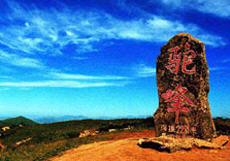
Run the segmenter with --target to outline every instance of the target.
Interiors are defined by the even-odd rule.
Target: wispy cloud
[[[156,73],[156,69],[150,66],[148,66],[144,64],[137,64],[139,65],[135,65],[133,68],[134,71],[137,78],[138,77],[142,78],[145,77],[154,77],[155,73]]]
[[[22,56],[14,54],[11,54],[6,52],[2,50],[0,50],[0,59],[1,63],[4,63],[16,66],[22,67],[37,68],[42,69],[40,68],[45,68],[45,67],[39,60],[35,59]]]
[[[51,72],[47,75],[50,77],[56,78],[57,79],[61,79],[76,80],[121,80],[130,79],[129,77],[115,76],[108,75],[98,76],[92,76],[88,75],[76,74],[63,73],[57,72]]]
[[[170,8],[187,10],[190,9],[197,10],[201,12],[206,13],[212,14],[220,17],[224,17],[229,18],[230,16],[230,1],[228,0],[216,0],[212,1],[202,0],[185,0],[187,1],[181,0],[163,0],[162,2],[167,5],[171,7]]]
[[[88,58],[89,57],[76,56],[74,56],[73,59],[78,60],[87,60]]]
[[[127,81],[125,82],[92,82],[94,83],[87,82],[69,81],[39,81],[37,82],[0,82],[0,86],[3,87],[26,87],[24,88],[31,87],[31,88],[38,87],[49,87],[74,88],[81,88],[98,87],[105,87],[112,86],[116,87],[125,86],[125,85],[131,83]]]
[[[46,78],[46,80],[42,81],[29,81],[17,82],[3,81],[8,79],[4,79],[1,83],[0,81],[0,87],[6,87],[10,89],[10,87],[15,87],[22,90],[30,88],[43,87],[64,88],[75,88],[104,87],[111,87],[109,86],[118,87],[122,87],[133,82],[130,80],[133,78],[129,77],[116,76],[106,75],[96,76],[90,75],[78,74],[74,74],[58,72],[54,70],[50,69],[51,70],[47,73],[42,76]],[[41,77],[42,75],[38,76]]]
[[[29,10],[27,10],[14,1],[8,1],[9,11],[5,16],[1,16],[0,20],[8,21],[7,27],[0,28],[0,43],[10,49],[30,54],[34,54],[41,53],[39,54],[60,55],[64,53],[62,49],[71,44],[75,49],[76,53],[96,52],[98,50],[95,46],[95,44],[104,40],[116,39],[123,40],[133,40],[151,42],[164,42],[179,32],[189,32],[209,45],[214,46],[218,46],[225,45],[225,42],[222,37],[208,33],[196,25],[195,24],[185,23],[168,19],[167,18],[151,14],[136,19],[132,19],[127,21],[116,18],[109,14],[101,11],[96,11],[92,12],[84,10],[72,10],[64,5],[62,10],[57,10],[53,8],[47,10],[34,7]],[[22,60],[26,64],[29,60]],[[21,23],[11,23],[19,21]]]

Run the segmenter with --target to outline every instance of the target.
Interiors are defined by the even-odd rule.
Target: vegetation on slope
[[[5,126],[15,126],[21,124],[21,123],[25,125],[31,125],[29,126],[36,125],[37,123],[29,119],[22,116],[18,116],[20,117],[12,118],[0,121],[0,127]]]
[[[144,119],[127,119],[105,120],[89,120],[71,121],[61,122],[49,124],[32,124],[21,127],[23,128],[12,129],[8,131],[9,135],[0,139],[0,140],[6,147],[2,153],[1,152],[0,160],[5,161],[18,161],[31,160],[29,161],[38,160],[45,160],[50,157],[59,154],[63,151],[84,144],[91,143],[97,141],[106,140],[111,138],[102,137],[102,134],[106,134],[109,129],[122,129],[130,126],[134,128],[130,131],[134,131],[144,129],[153,129],[154,127],[153,119],[152,117]],[[216,118],[214,121],[219,135],[220,134],[230,134],[230,119]],[[100,131],[100,134],[95,136],[90,136],[83,138],[78,137],[80,133],[87,129],[95,129]],[[28,137],[32,139],[22,145],[16,146],[16,143],[22,140],[28,139]]]

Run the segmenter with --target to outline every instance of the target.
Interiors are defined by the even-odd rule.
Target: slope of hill
[[[37,125],[37,123],[29,119],[22,116],[18,116],[20,117],[12,118],[0,121],[0,127],[3,126],[12,126],[20,124],[28,125],[32,126],[30,125]]]
[[[13,128],[10,130],[8,130],[10,134],[1,138],[1,142],[6,148],[0,156],[0,160],[4,161],[7,160],[46,160],[51,157],[59,154],[63,151],[69,149],[78,147],[79,145],[107,140],[112,140],[117,139],[120,132],[127,132],[118,139],[129,136],[131,137],[138,136],[138,138],[149,137],[146,129],[150,130],[154,130],[154,126],[153,117],[142,119],[127,119],[105,120],[94,120],[90,119],[86,120],[78,120],[72,121],[60,122],[49,124],[38,124],[34,126],[24,126],[21,128]],[[230,134],[230,125],[229,119],[218,118],[214,120],[219,134]],[[99,135],[80,138],[78,137],[80,132],[90,129],[95,129],[100,131]],[[23,117],[18,118],[5,120],[4,122],[10,124],[14,124],[18,123],[18,120],[23,120],[27,119]],[[29,140],[27,139],[32,138],[27,142],[19,146],[15,144],[23,140]],[[109,129],[118,129],[114,133],[110,134]],[[129,130],[122,130],[127,127],[133,127]],[[144,134],[134,133],[138,131],[143,131]],[[34,124],[33,120],[31,124]]]
[[[68,150],[61,156],[57,156],[49,160],[52,161],[72,161],[70,160],[85,161],[91,160],[98,161],[153,161],[157,161],[161,160],[168,161],[183,161],[187,160],[194,161],[229,161],[230,155],[230,144],[226,145],[226,148],[221,150],[205,149],[193,149],[189,151],[178,151],[174,153],[160,152],[156,150],[149,148],[142,148],[137,145],[139,134],[137,137],[134,132],[132,138],[117,140],[113,140],[101,142],[92,143],[92,144],[83,145],[77,148]],[[144,136],[145,132],[144,130],[142,136]]]
[[[11,133],[1,139],[1,143],[6,147],[7,147],[1,155],[0,160],[4,161],[7,160],[45,160],[50,157],[58,154],[62,151],[72,148],[77,147],[82,144],[84,144],[111,139],[113,138],[108,137],[102,137],[103,134],[109,133],[108,129],[114,128],[118,128],[118,133],[120,128],[121,129],[131,126],[134,128],[130,130],[132,131],[145,128],[153,128],[153,122],[152,118],[150,119],[129,119],[107,120],[81,120],[62,122],[55,123],[49,124],[38,124],[34,126],[24,126],[21,128],[16,128],[11,130],[7,130]],[[97,129],[101,131],[100,134],[91,137],[79,138],[79,133],[87,129]],[[22,140],[26,140],[30,139],[28,142],[19,146],[15,143],[21,142]],[[147,120],[151,120],[149,124]]]

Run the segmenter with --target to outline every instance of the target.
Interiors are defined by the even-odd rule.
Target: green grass
[[[142,129],[147,128],[151,126],[153,127],[153,119],[151,117],[149,124],[147,119],[128,119],[106,120],[91,120],[71,121],[63,122],[48,124],[41,124],[29,125],[22,128],[12,129],[8,131],[9,134],[5,137],[0,139],[2,143],[7,146],[6,150],[2,153],[0,157],[2,161],[8,161],[6,160],[15,161],[22,161],[45,160],[50,157],[61,153],[61,152],[74,147],[78,147],[80,145],[90,143],[97,141],[101,141],[111,139],[102,137],[101,138],[102,134],[108,133],[108,129],[114,128],[119,129],[125,128],[129,126],[135,127],[135,129]],[[80,132],[87,129],[96,129],[101,131],[101,134],[96,136],[82,138],[78,138]],[[21,140],[31,137],[33,139],[23,145],[16,147],[15,143]]]
[[[1,121],[0,122],[0,127],[5,126],[14,126],[19,124],[22,123],[25,125],[34,125],[38,124],[33,121],[24,117],[20,116],[19,117],[8,119]]]
[[[77,138],[71,139],[59,140],[54,142],[46,143],[45,142],[23,145],[15,149],[11,148],[2,154],[1,159],[3,161],[9,160],[16,161],[35,161],[45,160],[53,156],[59,155],[64,151],[73,148],[78,147],[79,145],[91,143],[97,141],[102,141],[107,140],[110,138],[94,137],[86,137],[84,138]]]
[[[0,139],[3,144],[7,146],[3,153],[0,153],[0,161],[37,161],[46,160],[51,157],[56,155],[60,155],[63,151],[85,144],[91,143],[96,141],[100,141],[112,139],[113,138],[106,138],[102,135],[107,133],[108,129],[121,129],[113,133],[118,133],[122,131],[122,129],[132,125],[133,129],[129,130],[131,132],[144,129],[153,129],[154,127],[153,118],[148,118],[146,119],[128,119],[106,120],[91,120],[71,121],[63,122],[48,124],[39,124],[27,125],[21,128],[12,129],[8,131],[8,135]],[[230,134],[230,119],[216,118],[214,121],[219,135],[220,134]],[[82,138],[77,138],[80,132],[87,129],[96,129],[102,131],[99,135]],[[30,137],[33,139],[28,142],[20,146],[16,147],[15,143],[21,140],[25,139]]]

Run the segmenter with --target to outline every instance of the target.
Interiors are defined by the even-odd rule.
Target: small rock
[[[90,129],[88,130],[84,130],[84,131],[80,133],[79,138],[85,137],[88,136],[93,136],[98,134],[100,132],[94,129]]]
[[[30,136],[29,138],[21,140],[21,141],[16,142],[16,144],[14,145],[18,146],[27,142],[31,140],[32,138]]]
[[[194,146],[198,148],[213,149],[221,149],[222,147],[214,143],[206,141],[207,140],[196,139],[192,139],[193,143]]]
[[[110,129],[107,131],[112,132],[116,132],[118,130],[116,129]]]

